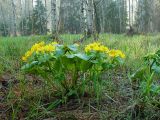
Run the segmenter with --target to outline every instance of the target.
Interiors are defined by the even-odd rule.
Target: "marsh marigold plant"
[[[69,98],[69,96],[75,96],[79,98],[86,92],[90,92],[87,89],[92,87],[94,92],[88,93],[90,94],[94,93],[94,95],[98,98],[100,97],[99,88],[96,87],[98,86],[102,86],[101,82],[100,77],[102,73],[103,72],[117,67],[124,62],[122,62],[125,57],[125,55],[122,51],[118,50],[112,50],[107,47],[99,42],[95,42],[87,45],[85,46],[84,50],[80,50],[79,47],[83,47],[77,44],[69,45],[65,45],[59,44],[55,42],[49,43],[47,44],[43,42],[41,42],[33,45],[30,50],[28,50],[22,58],[24,62],[24,66],[22,68],[25,72],[40,75],[44,80],[44,84],[51,88],[53,87],[57,89],[57,91],[62,98],[62,102],[67,101],[65,100]]]

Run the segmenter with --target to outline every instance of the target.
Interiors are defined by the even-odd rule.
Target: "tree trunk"
[[[93,29],[92,27],[93,31],[94,40],[98,40],[99,34],[101,30],[100,23],[100,19],[99,18],[97,4],[100,2],[95,0],[93,2],[93,27],[94,25]]]
[[[56,22],[56,18],[55,20],[56,16],[55,18],[56,14],[56,0],[51,0],[51,18],[52,30],[52,34],[54,34],[56,26],[55,28],[56,25],[55,22]]]
[[[119,27],[120,25],[119,29],[120,27],[119,31],[121,33],[122,29],[121,31],[122,26],[121,28],[122,24],[121,26],[122,20],[121,21],[122,16],[121,18],[121,12],[124,12],[122,11],[121,10],[122,4],[121,0],[119,0],[119,4],[118,2],[119,6],[118,5],[119,9]]]
[[[60,10],[61,0],[51,0],[51,17],[52,31],[53,38],[58,39],[58,34],[59,26],[60,14]]]
[[[22,21],[21,24],[20,28],[21,26],[21,32],[20,30],[22,36],[23,34],[24,36],[24,19],[23,21],[24,17],[23,19],[23,14],[22,1],[20,0],[20,5],[21,17]]]
[[[85,35],[87,31],[86,27],[87,29],[87,22],[86,24],[87,20],[87,16],[86,5],[87,1],[85,0],[81,0],[81,28]]]
[[[101,32],[104,33],[105,21],[105,15],[104,11],[105,7],[104,8],[105,2],[105,0],[103,5],[102,3],[101,12],[102,10],[102,14],[101,17],[102,15],[101,28]]]
[[[6,30],[7,32],[6,27],[6,22],[4,14],[2,7],[2,5],[0,5],[2,14],[2,17],[3,21],[2,21],[4,29],[3,28],[4,32],[4,36],[8,35],[7,34]]]
[[[33,25],[34,27],[33,23],[34,25],[34,20],[32,15],[31,17],[31,22],[32,26],[31,24],[32,28],[32,36],[34,34],[34,30]],[[32,13],[34,9],[34,0],[32,0]]]
[[[17,31],[16,24],[16,8],[14,2],[14,0],[11,0],[12,12],[13,10],[12,15],[13,13],[12,18],[12,29],[11,36],[16,36],[16,29]]]
[[[45,0],[45,9],[47,6],[47,1]]]
[[[131,15],[130,4],[130,0],[129,1],[129,26],[131,26],[131,22],[130,24],[131,20],[130,17],[131,19]]]
[[[87,36],[90,37],[91,37],[91,36],[93,32],[93,12],[94,14],[93,9],[93,0],[87,0]]]
[[[60,10],[61,4],[61,0],[56,0],[56,30],[57,34],[59,31],[60,17]]]

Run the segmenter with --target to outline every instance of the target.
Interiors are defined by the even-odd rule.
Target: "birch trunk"
[[[86,5],[87,1],[85,0],[81,0],[81,28],[82,30],[86,35],[87,31],[87,10]]]
[[[11,36],[16,36],[16,28],[17,30],[16,25],[16,10],[14,2],[14,0],[11,0],[12,12],[12,27]]]
[[[90,37],[93,32],[93,12],[94,14],[93,9],[93,0],[87,0],[87,36]]]
[[[24,25],[23,14],[22,1],[20,0],[20,6],[21,16],[22,22],[20,28],[21,26],[21,32],[20,30],[22,36],[23,34],[24,36],[24,27],[23,29]]]
[[[105,16],[104,11],[105,7],[104,9],[104,5],[103,3],[101,9],[102,13],[102,17],[101,28],[101,32],[104,33],[105,20]],[[105,2],[105,1],[104,0],[104,2]]]
[[[61,0],[51,0],[51,18],[52,30],[52,34],[56,34],[54,33],[58,34],[58,30],[60,17],[60,10]]]
[[[132,0],[132,24],[133,26],[134,18],[134,1]]]
[[[118,2],[119,6],[118,5],[119,9],[119,27],[120,25],[119,29],[120,27],[119,31],[121,34],[121,27],[122,29],[121,25],[122,21],[121,23],[122,19],[121,21],[122,16],[121,18],[121,11],[122,13],[121,8],[122,7],[121,4],[122,6],[121,0],[119,0],[119,4]]]
[[[130,0],[129,1],[129,26],[131,26],[131,22],[130,24],[131,20],[130,17],[131,19],[131,17],[130,4]]]
[[[60,10],[61,4],[61,0],[56,0],[56,32],[58,33],[59,32],[60,18]]]

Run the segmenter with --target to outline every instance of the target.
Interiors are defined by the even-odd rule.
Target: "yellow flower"
[[[85,52],[89,52],[91,50],[90,46],[86,46],[88,47],[85,47]]]
[[[117,55],[116,50],[110,50],[109,52],[109,56],[112,57],[117,57]]]
[[[44,51],[47,52],[55,51],[55,46],[54,46],[50,44],[49,44],[44,47]]]
[[[118,57],[125,58],[125,54],[121,51],[120,50],[116,50],[112,49],[114,50],[110,50],[108,53],[110,57]]]
[[[45,43],[43,41],[39,43],[36,43],[32,46],[30,50],[26,52],[24,56],[23,55],[22,60],[26,62],[27,61],[29,57],[31,57],[34,52],[37,54],[40,53],[50,52],[55,51],[56,47],[55,45],[59,43],[53,42],[51,44],[45,45]]]
[[[25,63],[27,60],[28,59],[24,56],[23,55],[22,59]]]
[[[109,52],[109,48],[105,47],[106,46],[101,46],[101,48],[100,48],[103,53],[103,51],[107,53]]]
[[[44,46],[45,44],[45,42],[43,41],[39,43],[39,46]]]
[[[45,52],[44,47],[45,46],[37,48],[36,52],[37,54],[40,53],[44,53]]]
[[[94,51],[104,52],[108,52],[110,50],[108,48],[103,45],[100,44],[102,43],[97,42],[93,42],[95,43],[92,43],[86,46],[85,48],[85,52]]]
[[[122,51],[118,50],[117,49],[117,53],[119,57],[124,58],[125,58],[125,55]]]
[[[46,44],[42,41],[43,42],[37,43],[34,45],[33,45],[31,49],[32,53],[34,52],[38,53],[42,52],[40,53],[50,52],[55,50],[55,45],[59,44],[56,42],[52,42],[51,44],[45,45]]]
[[[31,49],[32,52],[38,52],[45,44],[43,40],[42,42],[34,44]]]
[[[31,56],[32,55],[32,51],[27,51],[25,54],[25,55],[27,58]]]
[[[22,59],[25,63],[32,54],[32,51],[27,51],[23,57],[22,58]]]

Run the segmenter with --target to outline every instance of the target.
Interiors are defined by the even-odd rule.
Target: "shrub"
[[[100,43],[96,42],[88,45],[83,49],[85,50],[80,50],[79,45],[75,44],[71,45],[62,45],[55,42],[49,43],[50,44],[46,44],[42,42],[34,44],[31,49],[25,53],[25,55],[21,58],[24,62],[24,66],[21,68],[26,71],[25,72],[39,75],[44,78],[43,79],[46,86],[52,88],[56,89],[56,93],[55,94],[60,98],[61,102],[65,102],[70,98],[74,97],[79,98],[83,96],[86,92],[90,94],[91,95],[96,96],[99,100],[102,86],[101,82],[103,81],[100,78],[102,72],[116,67],[123,63],[123,59],[125,58],[124,52],[123,54],[122,51],[118,50],[110,50],[105,46]]]

